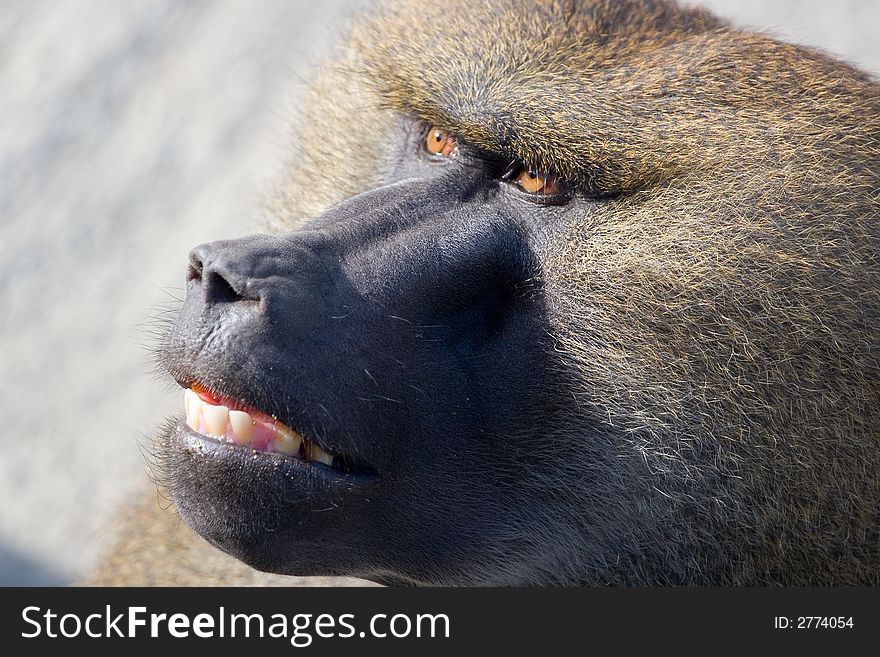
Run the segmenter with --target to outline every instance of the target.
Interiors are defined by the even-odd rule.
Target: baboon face
[[[187,404],[214,413],[204,402],[268,414],[297,432],[289,449],[275,437],[265,450],[213,440],[200,434],[224,435],[241,443],[222,415],[217,429],[204,417],[179,426],[175,440],[187,463],[179,473],[187,491],[178,502],[212,541],[258,567],[284,572],[355,573],[428,582],[464,568],[476,569],[489,551],[497,550],[529,499],[519,499],[520,472],[547,458],[547,431],[566,402],[548,331],[547,301],[538,280],[541,262],[566,214],[587,200],[545,207],[554,197],[533,194],[499,178],[508,163],[459,143],[448,156],[427,150],[437,131],[418,121],[400,121],[398,167],[386,184],[345,201],[294,233],[207,244],[192,251],[186,300],[167,353],[177,380],[202,396],[189,396]],[[399,576],[396,564],[409,564]]]
[[[664,3],[399,3],[359,24],[343,65],[323,78],[277,206],[277,221],[290,231],[198,246],[191,254],[185,303],[164,347],[163,363],[186,391],[186,415],[158,442],[169,489],[184,519],[207,540],[257,568],[288,574],[351,574],[389,583],[690,583],[872,581],[878,578],[876,469],[878,457],[878,179],[878,87],[861,73],[812,52],[731,30],[703,12]]]

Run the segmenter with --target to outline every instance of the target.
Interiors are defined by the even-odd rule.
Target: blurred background
[[[0,0],[0,585],[64,585],[85,574],[111,538],[112,514],[149,486],[137,441],[145,442],[163,417],[181,411],[182,395],[153,373],[148,347],[151,316],[180,296],[189,249],[200,242],[237,236],[261,229],[260,196],[270,190],[287,146],[286,124],[295,119],[299,89],[316,61],[329,54],[344,17],[364,4],[364,0],[324,0],[320,3],[286,0]],[[736,23],[829,51],[876,74],[880,73],[880,0],[694,0]]]

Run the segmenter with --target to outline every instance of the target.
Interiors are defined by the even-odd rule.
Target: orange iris
[[[550,195],[561,193],[561,188],[554,176],[542,174],[533,170],[524,170],[516,177],[516,182],[522,189],[528,193]]]
[[[456,137],[452,134],[432,126],[428,132],[426,139],[425,146],[427,151],[432,154],[439,154],[448,157],[454,152],[457,146]]]

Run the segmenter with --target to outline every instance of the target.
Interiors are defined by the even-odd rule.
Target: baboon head
[[[349,574],[389,583],[444,584],[616,583],[645,584],[879,583],[880,579],[880,327],[880,87],[867,76],[822,54],[730,28],[705,12],[663,1],[412,1],[393,3],[355,24],[339,59],[319,72],[297,129],[288,171],[271,208],[277,232],[199,246],[191,252],[185,302],[163,348],[163,363],[186,392],[186,413],[158,440],[168,488],[183,518],[209,542],[259,569],[289,574]]]

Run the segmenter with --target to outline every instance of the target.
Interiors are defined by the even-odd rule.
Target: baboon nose
[[[249,277],[235,266],[235,261],[230,255],[227,245],[221,242],[201,244],[190,252],[187,276],[187,292],[199,290],[206,304],[232,303],[239,301],[258,301],[258,295],[248,287]]]

